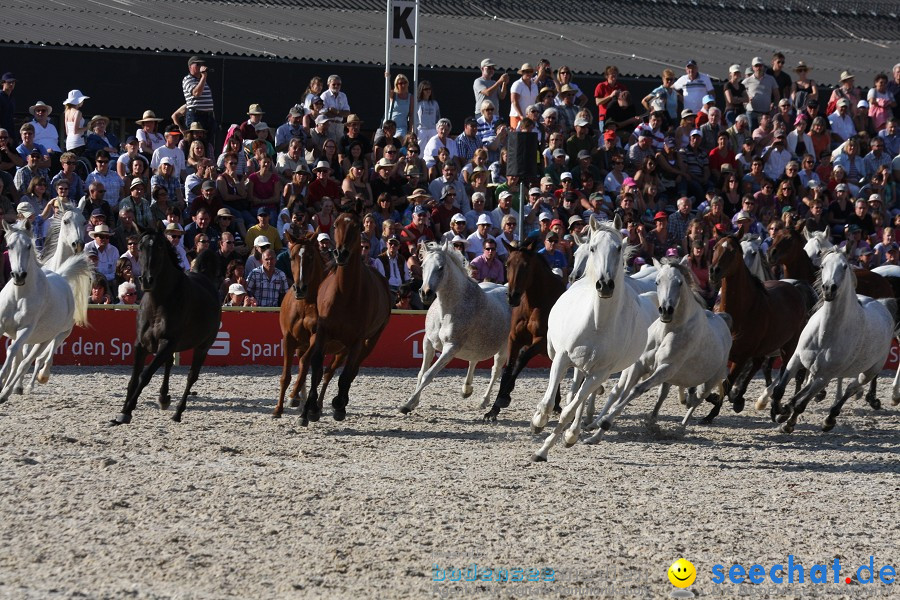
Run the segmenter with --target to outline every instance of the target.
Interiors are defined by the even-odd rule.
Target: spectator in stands
[[[785,142],[786,136],[783,130],[775,130],[772,145],[768,146],[763,152],[761,157],[764,162],[764,174],[775,182],[784,176],[786,167],[792,158],[792,153],[786,147]]]
[[[165,139],[164,135],[158,132],[159,123],[164,120],[161,118],[157,118],[153,110],[145,110],[142,115],[141,119],[135,121],[139,128],[135,131],[135,136],[139,142],[139,148],[141,153],[149,159],[155,150],[165,144]]]
[[[191,56],[188,61],[189,74],[182,79],[182,89],[186,107],[185,124],[188,129],[195,122],[199,122],[210,135],[210,140],[215,145],[215,135],[219,129],[214,114],[214,108],[212,94],[208,84],[208,78],[209,70],[203,58],[196,56]],[[169,146],[168,138],[165,144]],[[180,177],[180,171],[175,175]]]
[[[112,299],[109,290],[108,278],[96,271],[92,277],[89,304],[112,304]],[[97,258],[97,253],[96,249],[87,249],[86,247],[85,252],[94,262]]]
[[[40,148],[34,148],[25,157],[26,162],[24,166],[18,168],[13,179],[13,185],[17,192],[21,195],[25,194],[33,180],[38,177],[49,180],[46,168],[41,168],[38,166],[43,160]]]
[[[138,226],[143,229],[151,227],[152,219],[152,215],[150,209],[150,202],[145,196],[146,187],[140,179],[134,179],[131,183],[129,190],[129,195],[121,200],[119,204],[120,209],[128,209],[133,212],[135,221]]]
[[[88,234],[92,241],[85,245],[85,251],[93,249],[97,252],[98,262],[96,266],[97,271],[103,275],[109,281],[114,280],[115,274],[116,264],[120,256],[120,252],[110,244],[110,230],[108,226],[104,224],[99,224]]]
[[[433,91],[433,87],[430,81],[425,80],[421,80],[418,85],[417,92],[417,99],[415,109],[417,117],[417,128],[416,132],[419,140],[427,140],[437,133],[436,124],[441,117],[440,112],[440,108],[434,97]]]
[[[747,107],[752,129],[759,123],[761,115],[770,113],[781,98],[778,82],[772,75],[767,74],[765,65],[761,58],[757,56],[752,59],[753,74],[745,78],[742,83],[747,89],[749,100]]]
[[[472,277],[479,282],[491,282],[501,284],[505,282],[505,271],[503,263],[497,256],[498,242],[493,238],[489,238],[483,242],[482,250],[482,254],[476,257],[471,261],[470,265],[472,272]]]
[[[289,287],[284,273],[275,268],[275,253],[271,248],[262,252],[261,265],[252,270],[247,277],[246,291],[257,300],[259,306],[268,307],[279,306],[284,295]]]
[[[686,74],[682,76],[671,86],[682,96],[684,109],[689,110],[696,115],[702,107],[702,101],[705,96],[709,94],[714,94],[714,89],[710,77],[704,73],[700,73],[696,61],[692,59],[686,63],[685,68]]]
[[[115,169],[118,175],[124,180],[132,171],[132,165],[134,161],[138,160],[148,165],[150,160],[140,153],[138,140],[135,136],[130,136],[126,139],[124,147],[126,152],[120,154],[115,163]]]
[[[392,235],[386,241],[386,250],[375,259],[374,268],[387,279],[392,298],[392,304],[396,303],[398,291],[401,285],[405,283],[411,279],[411,273],[405,261],[399,252],[400,246],[400,239]]]
[[[182,135],[177,126],[173,125],[166,128],[165,135],[166,143],[154,151],[150,166],[154,170],[158,169],[164,157],[169,157],[173,163],[174,169],[173,176],[183,181],[187,174],[185,171],[186,167],[186,161],[184,153],[178,147],[178,143]]]
[[[265,240],[267,245],[271,243],[276,253],[281,250],[282,244],[280,240],[280,236],[276,228],[270,225],[270,212],[264,207],[257,208],[257,224],[249,228],[246,235],[246,244],[257,247],[256,240],[261,237]]]
[[[227,296],[225,299],[223,306],[232,307],[253,307],[257,306],[257,301],[252,296],[248,294],[244,286],[239,283],[232,283],[227,288]]]
[[[622,83],[618,81],[619,71],[617,67],[611,65],[604,68],[605,80],[599,83],[594,90],[594,94],[595,102],[598,108],[598,126],[602,132],[604,126],[603,124],[606,118],[607,111],[611,104],[617,101],[622,91],[627,91],[627,87]]]
[[[534,81],[534,67],[529,63],[524,63],[518,72],[520,77],[510,88],[511,105],[509,114],[510,118],[510,128],[516,129],[519,125],[520,121],[527,116],[527,108],[537,103],[537,97],[540,91],[538,86]]]
[[[88,193],[86,197],[82,199],[78,206],[86,220],[91,219],[98,211],[104,223],[112,223],[113,210],[105,200],[106,192],[103,184],[100,180],[96,180],[88,184]],[[97,223],[88,223],[86,232],[91,229],[91,225]]]
[[[191,222],[184,228],[183,241],[185,247],[190,248],[195,247],[195,237],[201,234],[207,238],[207,241],[214,245],[217,244],[221,234],[215,225],[212,224],[211,213],[205,208],[200,208],[193,217]],[[195,256],[189,256],[192,260]]]
[[[475,107],[474,114],[479,114],[482,109],[484,101],[489,101],[493,104],[496,113],[500,111],[500,100],[505,99],[509,90],[510,78],[507,73],[502,74],[497,81],[493,80],[496,64],[490,59],[483,59],[480,64],[481,72],[481,77],[474,80],[473,89],[475,97]]]
[[[268,212],[270,220],[276,220],[280,206],[281,194],[281,187],[279,179],[272,169],[273,165],[271,157],[265,156],[260,160],[260,170],[248,176],[247,193],[251,207],[257,209],[257,216],[260,209],[264,209]]]
[[[351,114],[350,108],[346,94],[341,90],[342,86],[342,80],[338,75],[334,74],[328,77],[327,84],[327,88],[320,96],[324,103],[324,114],[333,122],[332,130],[330,134],[336,142],[340,134],[340,123]]]
[[[99,150],[96,155],[95,160],[95,169],[87,176],[86,183],[89,187],[93,182],[98,182],[102,185],[109,208],[114,209],[121,195],[123,182],[121,177],[113,170],[109,169],[112,158],[108,152],[104,150]]]
[[[766,73],[774,78],[777,84],[777,88],[781,99],[789,99],[793,87],[791,78],[783,69],[785,61],[785,57],[783,53],[777,51],[772,55],[771,67],[766,69]]]
[[[151,177],[151,190],[161,187],[167,190],[169,201],[183,210],[186,204],[184,193],[181,186],[181,182],[174,174],[175,169],[174,162],[170,157],[166,156],[161,159],[157,173]]]
[[[41,158],[35,165],[36,168],[45,170],[49,177],[49,169],[51,165],[49,155],[45,147],[39,144],[35,140],[35,127],[30,123],[24,123],[20,128],[19,132],[23,142],[15,149],[23,161],[27,161],[27,157],[35,150],[39,151]]]
[[[52,112],[52,107],[46,104],[42,101],[38,101],[33,106],[29,107],[30,114],[34,117],[31,123],[35,130],[34,141],[44,147],[54,163],[53,158],[58,156],[62,151],[59,145],[59,134],[54,124],[49,120],[49,116]]]
[[[130,281],[125,281],[117,285],[117,296],[119,301],[118,304],[127,305],[134,305],[138,303],[138,293],[136,285]],[[130,262],[126,261],[130,268]]]
[[[89,132],[86,138],[86,143],[85,154],[88,158],[93,159],[99,150],[105,150],[112,158],[116,158],[120,155],[118,138],[113,133],[106,131],[109,124],[109,118],[102,115],[95,115],[88,124]]]
[[[76,202],[85,194],[85,187],[84,182],[76,172],[77,156],[73,153],[67,151],[61,155],[60,159],[61,171],[52,178],[50,185],[55,189],[60,181],[68,182],[69,190],[68,198]]]
[[[466,217],[458,212],[450,218],[450,227],[449,231],[444,232],[439,240],[439,243],[443,243],[447,241],[451,241],[458,236],[464,239],[467,237],[467,224]]]
[[[848,107],[855,107],[861,98],[861,91],[855,85],[855,76],[848,71],[843,71],[840,76],[840,85],[831,92],[825,114],[830,115],[837,111],[839,100],[845,100]]]
[[[727,125],[731,126],[735,124],[738,116],[745,114],[746,110],[745,106],[750,102],[749,96],[747,90],[742,81],[743,77],[740,66],[737,64],[730,65],[728,79],[723,88],[726,102],[725,105],[725,120]],[[740,148],[740,143],[733,148],[736,150]]]
[[[831,114],[828,118],[833,139],[835,139],[839,142],[843,142],[856,135],[857,130],[853,120],[849,113],[851,104],[849,100],[845,98],[841,98],[836,101],[837,110]]]
[[[80,156],[84,153],[85,147],[85,136],[89,129],[85,124],[85,120],[81,109],[85,100],[90,99],[79,90],[75,89],[70,91],[63,103],[65,107],[64,116],[64,122],[66,137],[66,151],[73,152],[76,156]]]
[[[475,232],[468,236],[467,240],[468,244],[467,253],[469,260],[473,259],[483,253],[483,245],[487,239],[495,241],[491,233],[493,223],[489,214],[485,213],[479,216],[476,222],[476,228]]]
[[[16,85],[16,79],[13,73],[7,72],[0,77],[0,127],[10,132],[14,131],[14,117],[16,110],[16,105],[15,100],[12,96]],[[16,140],[13,138],[13,146]],[[9,136],[14,137],[11,132]]]

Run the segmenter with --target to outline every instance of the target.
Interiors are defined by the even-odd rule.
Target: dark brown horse
[[[549,314],[554,304],[565,290],[565,283],[553,273],[547,261],[537,253],[538,237],[531,237],[518,247],[503,242],[509,252],[506,267],[509,304],[513,307],[508,345],[510,358],[502,374],[498,395],[490,411],[484,415],[484,420],[495,420],[501,409],[509,405],[517,377],[533,357],[540,355],[547,356],[546,338]],[[555,403],[559,406],[559,389]]]
[[[751,275],[743,260],[740,242],[735,236],[725,236],[715,245],[710,270],[710,278],[713,283],[721,283],[721,299],[716,311],[730,314],[733,321],[733,341],[729,357],[731,365],[727,382],[729,388],[729,400],[733,403],[735,412],[742,412],[744,404],[744,394],[750,381],[767,357],[777,352],[785,365],[793,353],[806,320],[807,311],[802,293],[793,285],[779,281],[761,282]],[[720,411],[721,401],[703,421],[710,422]]]
[[[386,279],[374,270],[362,263],[360,242],[361,220],[358,214],[362,202],[358,202],[357,213],[342,213],[335,219],[334,232],[336,271],[322,282],[317,297],[318,325],[310,356],[312,372],[310,391],[303,409],[301,424],[307,425],[309,421],[318,421],[321,411],[318,401],[319,394],[318,387],[323,375],[323,366],[326,349],[330,342],[338,342],[346,348],[346,362],[338,383],[338,395],[332,399],[335,420],[342,421],[346,415],[346,407],[349,402],[349,390],[362,362],[375,346],[388,321],[391,311],[391,297]]]
[[[784,278],[795,279],[806,282],[811,285],[815,282],[818,270],[804,248],[807,240],[802,234],[791,228],[785,227],[776,233],[769,251],[769,263],[782,265]],[[865,269],[854,270],[856,277],[856,293],[875,298],[890,298],[895,296],[891,284],[885,277]]]
[[[306,396],[305,381],[309,367],[309,351],[317,329],[318,315],[316,300],[321,283],[330,272],[327,272],[313,232],[298,237],[287,231],[294,283],[289,293],[285,294],[281,306],[279,320],[283,338],[283,350],[284,360],[278,402],[272,416],[278,419],[283,412],[285,392],[290,382],[291,366],[295,356],[299,358],[299,373],[291,394],[291,406],[296,407]],[[324,394],[335,371],[344,359],[343,346],[335,342],[326,346],[326,352],[335,356],[324,376],[322,394]]]

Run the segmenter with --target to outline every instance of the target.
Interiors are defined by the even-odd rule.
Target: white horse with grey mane
[[[728,357],[732,342],[729,316],[724,313],[713,313],[707,309],[690,268],[670,260],[661,264],[654,261],[657,268],[656,284],[659,301],[659,317],[649,328],[647,344],[639,359],[621,378],[635,383],[642,378],[648,377],[632,388],[623,389],[620,398],[615,404],[607,403],[595,423],[601,428],[586,442],[591,443],[598,441],[603,432],[611,427],[612,421],[633,399],[642,395],[656,385],[660,386],[658,400],[649,418],[654,422],[672,384],[689,390],[688,410],[682,422],[684,426],[699,403],[714,393],[724,396],[723,382],[728,374]]]
[[[855,294],[855,276],[846,256],[841,252],[834,249],[821,254],[822,269],[820,274],[823,304],[809,320],[802,332],[796,348],[772,391],[771,417],[782,424],[782,432],[791,433],[810,400],[823,389],[832,378],[855,378],[832,406],[823,426],[824,431],[832,430],[845,401],[878,375],[887,359],[895,332],[896,301],[892,299],[875,300]],[[802,365],[809,371],[805,385],[784,408],[780,404],[787,383]]]
[[[584,277],[576,282],[558,299],[549,316],[547,341],[548,354],[553,361],[547,389],[532,419],[532,427],[535,432],[541,431],[549,420],[556,388],[570,365],[584,379],[571,401],[565,407],[553,432],[532,458],[536,461],[545,461],[549,451],[567,426],[571,425],[565,434],[566,444],[571,447],[578,439],[585,402],[613,373],[626,369],[638,359],[646,343],[648,326],[656,319],[657,309],[655,293],[640,295],[624,281],[626,247],[618,223],[598,223],[592,216],[589,226],[588,256]],[[615,397],[622,382],[621,378],[611,392]]]
[[[505,286],[489,283],[479,284],[469,277],[462,257],[445,243],[443,247],[433,242],[424,245],[425,256],[422,264],[423,282],[420,292],[424,301],[434,299],[426,315],[425,332],[423,343],[423,362],[418,376],[416,389],[400,410],[405,414],[414,410],[419,403],[421,392],[454,357],[470,362],[461,395],[466,398],[472,394],[474,371],[478,362],[493,356],[494,360],[489,384],[484,394],[481,409],[491,404],[491,390],[508,358],[508,340],[511,323],[511,308],[507,299],[507,290]],[[442,353],[432,365],[436,352]]]
[[[761,281],[765,282],[773,279],[766,258],[765,250],[763,247],[763,241],[760,236],[747,234],[740,241],[744,261],[751,274]]]

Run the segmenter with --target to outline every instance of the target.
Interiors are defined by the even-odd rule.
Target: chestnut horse
[[[273,418],[280,418],[283,412],[285,392],[290,382],[291,364],[295,356],[299,358],[299,373],[291,393],[291,407],[299,406],[300,401],[307,399],[305,382],[309,366],[309,350],[317,328],[318,316],[316,300],[321,283],[330,272],[326,272],[324,261],[320,253],[314,232],[297,237],[289,231],[286,235],[290,246],[289,251],[294,282],[289,293],[285,294],[281,306],[279,321],[283,337],[283,352],[284,360],[278,401],[273,413]],[[344,349],[336,342],[326,347],[326,352],[336,355],[324,377],[322,394],[345,356],[336,354]]]
[[[510,359],[503,371],[497,397],[490,411],[484,415],[484,420],[495,420],[501,409],[509,405],[517,377],[533,357],[540,355],[547,356],[546,337],[550,310],[566,289],[565,282],[554,274],[546,260],[537,253],[538,237],[530,237],[518,247],[503,242],[509,252],[506,268],[509,305],[513,307],[508,345]],[[560,393],[557,389],[556,406],[559,407]]]
[[[710,270],[710,281],[721,284],[721,299],[716,311],[729,313],[733,321],[732,331],[733,341],[729,357],[731,365],[727,382],[729,400],[733,403],[735,412],[742,412],[744,404],[744,394],[750,381],[767,357],[777,352],[785,365],[792,355],[807,319],[807,311],[802,293],[792,284],[780,281],[768,281],[764,283],[753,277],[744,262],[740,240],[733,236],[725,236],[715,245]],[[721,400],[703,421],[708,423],[720,412]]]
[[[346,407],[349,402],[349,390],[362,362],[373,349],[387,324],[391,313],[391,297],[386,278],[362,263],[360,246],[361,220],[358,214],[362,202],[357,202],[357,213],[342,213],[334,220],[334,255],[337,266],[334,274],[324,279],[319,289],[316,302],[318,314],[317,330],[311,350],[312,379],[309,393],[302,412],[301,424],[305,426],[310,421],[318,421],[321,411],[318,401],[319,395],[318,387],[323,375],[323,366],[326,349],[331,342],[339,342],[346,350],[346,362],[338,383],[338,394],[332,400],[335,420],[342,421],[346,416]]]
[[[769,252],[769,263],[782,265],[784,278],[795,279],[806,282],[811,285],[815,282],[818,270],[804,248],[807,241],[802,234],[791,228],[785,227],[775,234]],[[890,298],[894,297],[893,287],[886,277],[865,269],[855,269],[856,281],[856,293],[874,298]]]

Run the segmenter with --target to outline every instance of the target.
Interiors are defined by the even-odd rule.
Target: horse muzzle
[[[152,275],[147,273],[143,273],[139,278],[141,282],[141,286],[144,291],[151,291],[152,287],[154,281]]]
[[[827,286],[823,284],[822,288],[823,296],[824,301],[829,302],[834,300],[836,296],[837,290],[837,286],[833,284]]]
[[[668,323],[672,321],[674,313],[674,306],[666,306],[660,305],[659,307],[660,321],[664,323]]]
[[[306,297],[308,289],[308,285],[301,285],[295,284],[291,287],[293,287],[295,299],[300,300],[304,300]]]
[[[436,293],[431,290],[425,290],[424,288],[419,291],[420,298],[425,305],[429,304],[434,301],[436,297]]]
[[[709,272],[709,280],[712,284],[717,285],[721,282],[721,268],[717,266],[713,266],[715,267],[710,267]]]
[[[598,292],[600,297],[605,299],[612,297],[615,287],[615,283],[613,280],[601,279],[596,282],[596,288]]]
[[[78,241],[72,242],[71,247],[72,245],[72,250],[77,254],[81,253],[84,249],[84,245],[83,241],[79,240]]]
[[[515,307],[520,306],[522,296],[522,292],[517,290],[512,290],[508,292],[508,302],[510,306]]]
[[[14,285],[19,286],[25,285],[24,284],[27,276],[27,272],[12,272],[11,275],[12,276]]]
[[[340,266],[346,266],[349,260],[350,255],[350,251],[346,248],[342,248],[331,251],[337,265]]]

